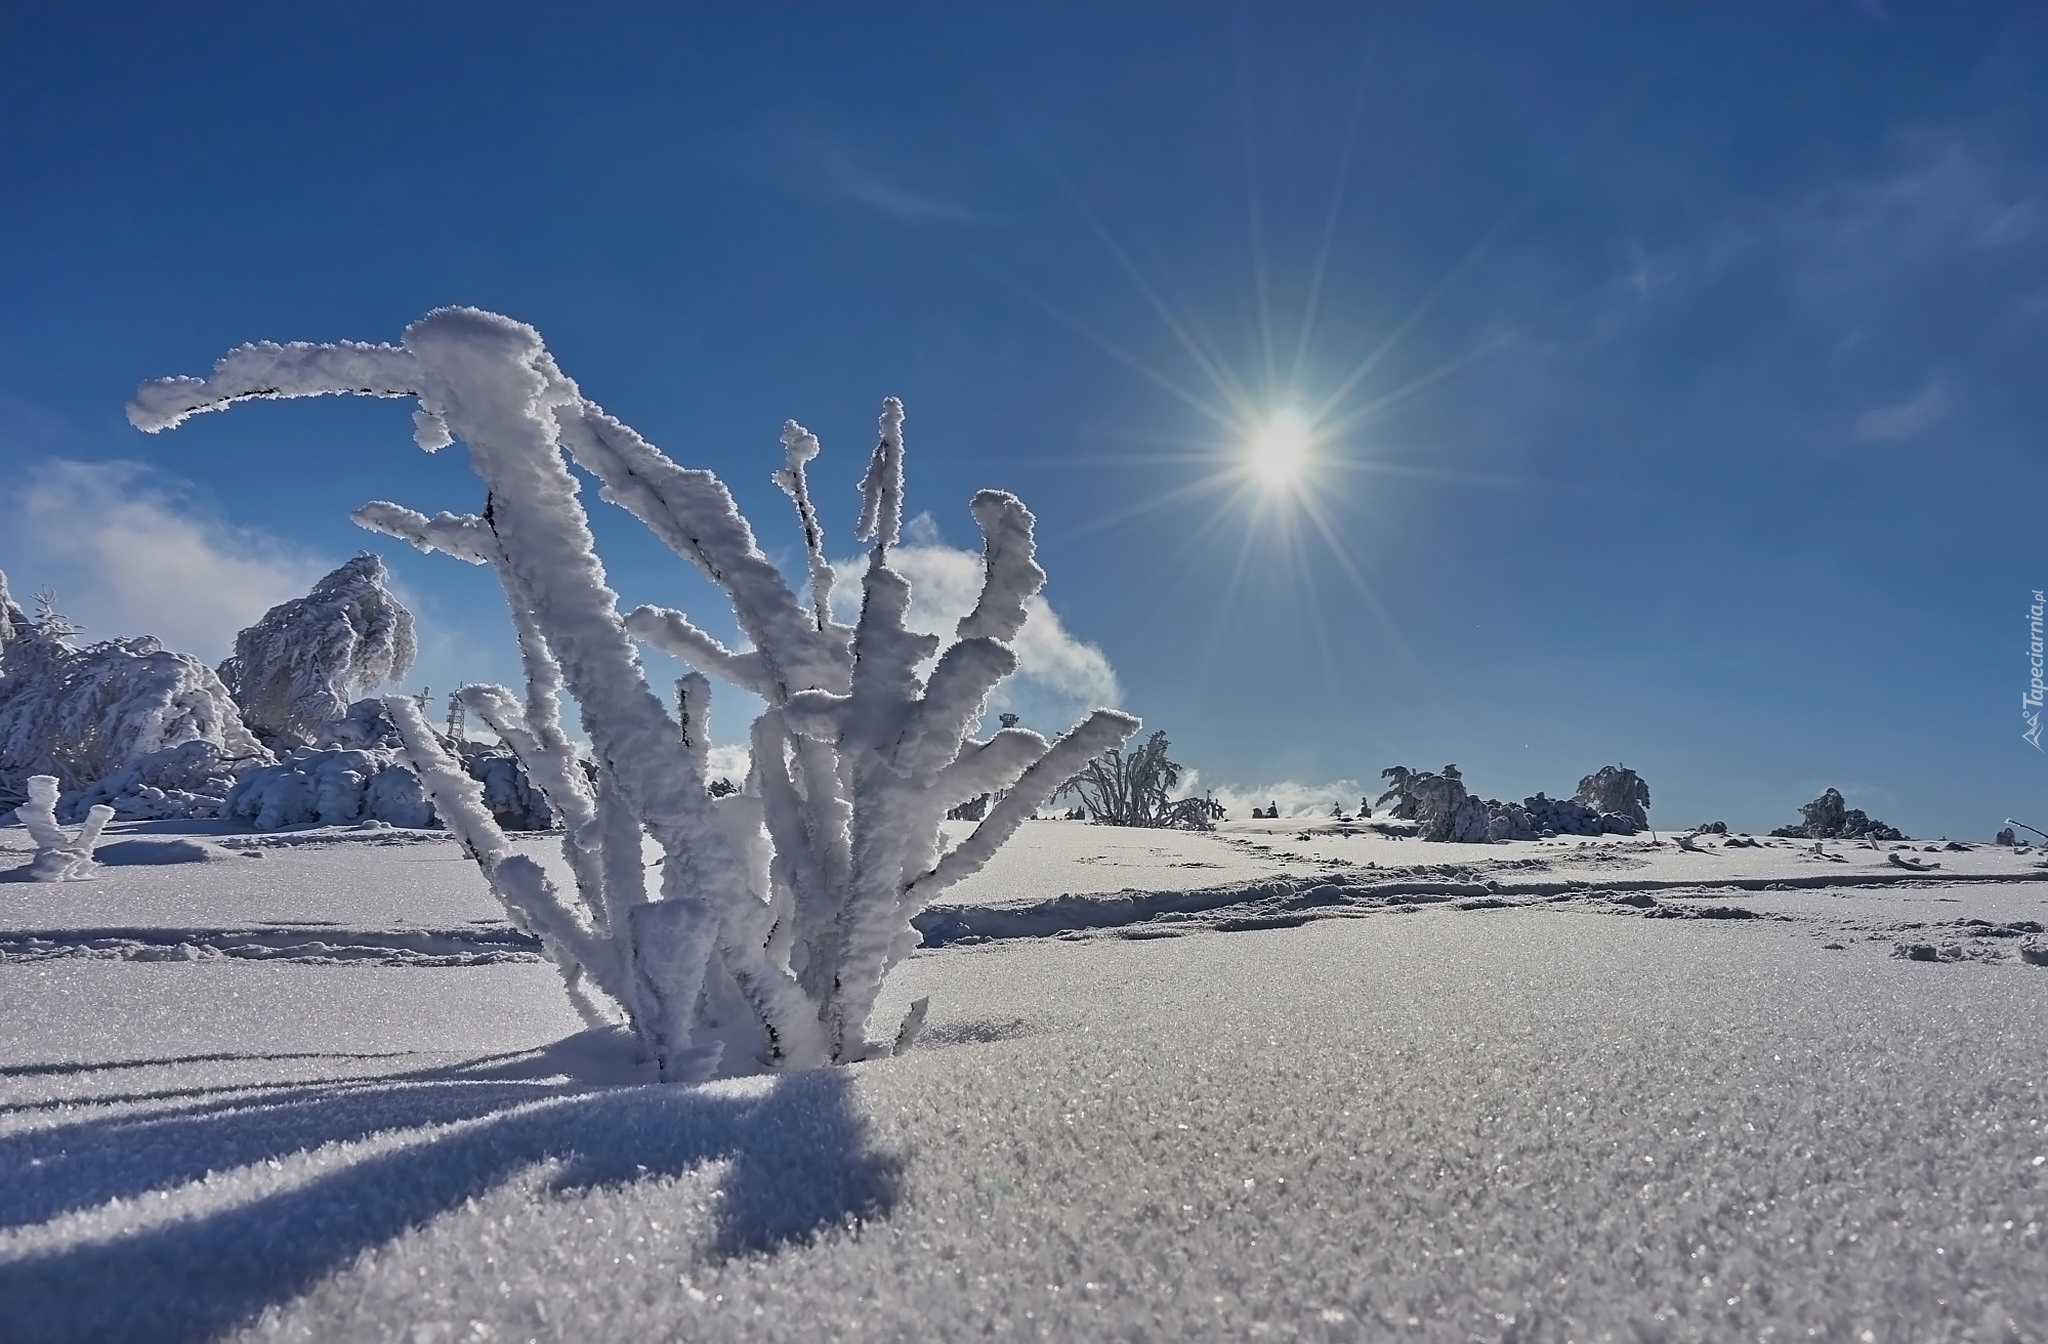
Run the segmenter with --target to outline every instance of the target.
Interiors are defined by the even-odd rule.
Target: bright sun
[[[1292,410],[1284,410],[1274,415],[1252,438],[1248,447],[1247,466],[1252,475],[1268,488],[1282,488],[1295,483],[1308,463],[1311,437],[1308,425]]]

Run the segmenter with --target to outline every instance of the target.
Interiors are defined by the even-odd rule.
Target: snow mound
[[[109,805],[118,820],[206,819],[215,816],[237,780],[237,770],[248,768],[248,761],[227,756],[218,745],[201,739],[143,755],[101,780],[63,796],[58,805],[58,815],[68,821],[80,820],[93,805]]]
[[[232,852],[204,841],[182,837],[167,838],[137,838],[113,842],[96,847],[92,858],[102,866],[150,866],[212,862],[240,857]]]
[[[219,817],[263,830],[306,825],[339,825],[375,820],[410,828],[430,828],[438,823],[419,780],[396,749],[304,748],[293,749],[280,764],[249,770],[220,803]]]

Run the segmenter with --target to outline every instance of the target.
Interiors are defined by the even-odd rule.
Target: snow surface
[[[2048,1339],[2048,964],[2048,874],[2038,850],[1910,851],[1943,869],[1910,875],[1867,848],[1806,843],[1690,853],[1643,838],[1461,847],[1282,820],[1198,835],[1037,821],[930,913],[1018,925],[915,953],[883,988],[884,1021],[929,994],[930,1022],[906,1056],[808,1073],[684,1088],[646,1084],[616,1035],[584,1033],[552,967],[510,926],[451,837],[378,826],[242,835],[222,827],[114,824],[104,845],[190,841],[209,861],[103,867],[91,881],[0,888],[0,1339],[949,1339],[988,1334],[1091,1339]],[[20,828],[0,828],[0,871],[33,852]],[[519,852],[560,863],[554,841],[534,836]]]

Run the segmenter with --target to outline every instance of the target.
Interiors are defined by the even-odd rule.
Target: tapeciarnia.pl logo
[[[2029,658],[2031,675],[2029,688],[2023,699],[2023,718],[2028,726],[2022,737],[2039,751],[2043,750],[2040,739],[2042,710],[2044,698],[2044,642],[2043,638],[2044,608],[2048,608],[2048,601],[2042,590],[2034,590],[2029,622],[2030,628]]]

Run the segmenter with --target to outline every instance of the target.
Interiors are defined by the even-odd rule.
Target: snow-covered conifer
[[[234,654],[217,669],[250,726],[283,746],[311,745],[325,726],[347,713],[353,696],[405,675],[417,655],[413,616],[389,591],[386,567],[375,553],[364,551],[318,581],[307,595],[274,606],[255,624],[237,634]]]
[[[760,549],[722,481],[684,468],[583,396],[527,326],[477,309],[439,309],[411,326],[399,346],[262,344],[231,351],[208,378],[148,383],[129,407],[133,424],[154,431],[243,399],[347,393],[416,397],[415,441],[432,452],[461,439],[489,494],[486,514],[429,516],[380,502],[355,514],[364,526],[495,569],[509,603],[528,679],[524,704],[503,688],[465,687],[461,701],[507,744],[562,818],[573,896],[509,843],[470,779],[408,700],[385,702],[436,804],[517,921],[542,939],[575,994],[624,1012],[669,1079],[854,1061],[908,1046],[922,1012],[880,1041],[867,1031],[883,975],[918,942],[910,920],[938,891],[975,871],[1060,784],[1137,729],[1134,718],[1101,709],[1054,744],[1016,727],[973,741],[990,689],[1017,665],[1012,643],[1045,576],[1035,561],[1032,515],[1011,495],[983,490],[970,505],[984,538],[985,585],[949,647],[905,627],[909,584],[889,563],[902,521],[902,406],[889,400],[863,486],[859,538],[870,542],[858,625],[830,620],[830,567],[805,473],[817,440],[792,422],[775,479],[796,506],[808,556],[809,601],[802,600]],[[749,647],[730,649],[678,611],[648,607],[620,616],[564,454],[602,481],[601,497],[628,510],[724,590]],[[685,687],[678,717],[650,687],[632,640],[645,639],[766,702],[752,729],[750,776],[740,793],[715,799],[707,792],[702,677]],[[997,797],[972,833],[944,851],[939,823],[949,808],[985,792]],[[597,764],[588,775],[560,728],[561,691],[577,700]],[[658,893],[648,893],[642,836],[662,850]]]

